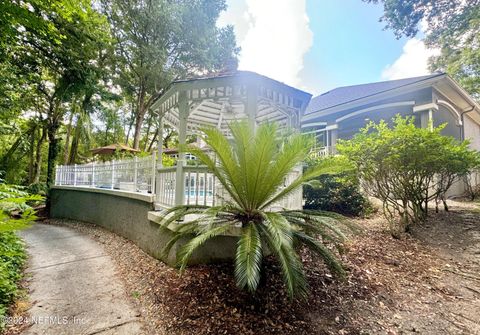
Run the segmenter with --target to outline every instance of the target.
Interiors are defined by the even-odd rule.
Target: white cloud
[[[234,25],[238,43],[242,49],[239,61],[239,69],[254,71],[291,85],[300,85],[299,73],[303,68],[303,58],[313,44],[313,34],[309,26],[309,21],[306,11],[306,0],[242,0],[228,0],[229,10],[219,19],[219,25],[230,24]]]
[[[416,38],[412,38],[405,43],[402,54],[396,60],[393,64],[387,66],[382,73],[382,79],[391,80],[430,74],[428,67],[428,59],[432,56],[438,55],[439,51],[435,49],[427,49],[423,41]]]

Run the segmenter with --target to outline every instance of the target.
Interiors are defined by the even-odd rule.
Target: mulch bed
[[[267,259],[264,264],[266,274],[257,293],[253,296],[235,287],[232,264],[221,264],[191,267],[183,275],[146,254],[131,242],[99,227],[74,221],[49,220],[48,223],[68,225],[90,235],[102,244],[115,261],[119,275],[123,280],[144,320],[145,331],[150,334],[325,334],[394,333],[399,324],[394,311],[406,304],[423,290],[429,290],[428,283],[435,278],[439,264],[430,249],[411,238],[395,239],[381,228],[381,219],[375,218],[360,222],[364,228],[364,232],[352,238],[348,245],[348,251],[343,257],[350,276],[344,281],[339,281],[331,276],[323,263],[305,251],[301,251],[311,293],[306,301],[291,300],[287,297],[278,265],[271,259]]]

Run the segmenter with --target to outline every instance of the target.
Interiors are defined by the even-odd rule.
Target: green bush
[[[22,269],[26,259],[26,255],[23,242],[12,232],[0,232],[0,331],[4,326],[2,323],[4,317],[8,309],[8,307],[16,296],[18,290],[17,283],[20,279],[22,275]]]
[[[37,183],[33,183],[29,185],[26,189],[26,190],[29,194],[33,194],[37,195],[46,196],[48,192],[48,188],[46,184],[47,183],[43,183],[39,182]]]
[[[454,137],[442,136],[441,132],[445,125],[435,127],[431,124],[426,128],[417,128],[413,117],[402,118],[399,114],[394,118],[392,128],[384,120],[379,123],[370,123],[350,140],[339,140],[337,144],[337,150],[354,164],[358,180],[362,180],[362,190],[382,201],[383,212],[389,223],[392,230],[392,235],[396,236],[408,230],[412,224],[422,222],[426,219],[428,212],[428,203],[433,200],[437,204],[442,201],[447,211],[446,193],[455,182],[467,176],[477,167],[480,160],[480,156],[477,151],[469,149],[468,141],[459,142]]]
[[[34,207],[31,207],[41,203],[44,201],[44,197],[38,194],[32,194],[28,193],[25,187],[6,184],[0,179],[0,232],[11,231],[24,228],[26,227],[37,218]]]
[[[28,193],[24,187],[5,184],[0,178],[0,330],[4,327],[3,318],[8,311],[8,307],[13,301],[17,293],[17,283],[20,279],[22,275],[22,269],[26,259],[26,255],[23,243],[15,234],[13,230],[28,227],[30,223],[36,219],[35,210],[32,206],[36,205],[43,201],[43,197],[39,195],[32,195]]]
[[[309,184],[305,185],[303,195],[305,202],[304,208],[318,210],[331,211],[350,216],[362,216],[371,212],[372,208],[370,203],[366,197],[360,191],[359,184],[355,177],[348,173],[333,175],[323,175],[317,178],[318,183]]]

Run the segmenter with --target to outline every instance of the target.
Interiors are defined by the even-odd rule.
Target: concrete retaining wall
[[[109,190],[60,186],[56,186],[51,189],[51,205],[50,214],[52,218],[61,218],[77,220],[98,225],[107,229],[132,241],[150,255],[171,265],[175,264],[176,258],[176,251],[185,241],[178,243],[167,258],[162,257],[161,252],[165,244],[170,239],[171,234],[160,231],[158,223],[148,220],[148,213],[154,209],[152,196],[126,192],[122,192]],[[193,255],[190,264],[209,263],[232,259],[235,254],[237,238],[232,236],[221,236],[210,241],[200,248]]]

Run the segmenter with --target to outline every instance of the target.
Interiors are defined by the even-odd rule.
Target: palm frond
[[[242,234],[238,242],[235,263],[235,276],[237,284],[240,288],[246,288],[252,292],[255,291],[259,283],[261,274],[262,246],[260,235],[254,223],[250,223],[241,230],[243,230]]]
[[[277,155],[276,155],[274,160],[270,163],[266,176],[262,181],[262,183],[258,197],[257,205],[264,208],[264,203],[270,199],[274,195],[278,192],[279,188],[283,186],[285,178],[293,169],[296,166],[300,163],[305,156],[309,147],[309,142],[305,136],[298,134],[294,134],[286,141],[278,143]]]
[[[283,216],[287,218],[287,220],[293,218],[300,219],[300,221],[296,221],[298,225],[307,230],[311,229],[313,232],[322,234],[326,229],[330,230],[332,234],[339,240],[344,241],[346,237],[342,230],[338,228],[338,221],[329,217],[319,215],[315,215],[304,213],[300,211],[291,211],[289,212],[281,212]]]
[[[229,167],[229,169],[225,169],[224,165],[220,165],[215,161],[207,154],[197,147],[191,146],[187,146],[184,148],[180,147],[180,150],[187,151],[197,157],[202,163],[206,165],[208,169],[212,172],[228,193],[237,203],[245,206],[244,198],[240,196],[242,194],[241,190],[237,189],[238,185],[237,179],[238,170],[233,167]],[[231,173],[235,174],[234,178]]]
[[[208,240],[216,236],[221,235],[225,233],[232,228],[232,224],[224,224],[205,231],[197,236],[193,238],[187,243],[183,246],[181,248],[178,254],[178,260],[177,264],[182,272],[186,267],[190,258],[195,250],[205,243]]]
[[[177,230],[173,231],[169,229],[165,226],[160,226],[160,230],[162,234],[168,235],[169,234],[174,234],[165,245],[161,252],[161,257],[167,258],[171,250],[176,243],[183,238],[187,237],[189,235],[194,235],[197,228],[198,222],[190,222],[183,224],[179,224]]]
[[[271,231],[264,225],[259,225],[261,232],[269,247],[275,255],[279,262],[280,263],[284,280],[289,295],[292,299],[294,296],[305,297],[307,293],[307,286],[302,264],[292,245],[283,243],[279,243],[275,236],[271,234]]]
[[[284,245],[289,245],[291,246],[293,242],[292,237],[292,230],[289,222],[281,214],[273,212],[263,212],[264,220],[264,224],[273,238],[274,236],[274,242],[277,243],[277,247],[280,247]]]
[[[296,230],[293,234],[296,239],[297,240],[322,257],[323,260],[330,270],[333,273],[337,275],[341,278],[345,278],[346,273],[343,267],[339,261],[335,257],[330,250],[321,243],[312,237],[304,233]]]
[[[326,160],[313,168],[312,168],[296,179],[289,185],[279,192],[271,197],[270,199],[261,206],[261,210],[262,209],[266,208],[290,195],[291,193],[295,191],[306,182],[323,174],[329,173],[334,174],[338,173],[344,170],[344,166],[339,163],[339,160]]]

